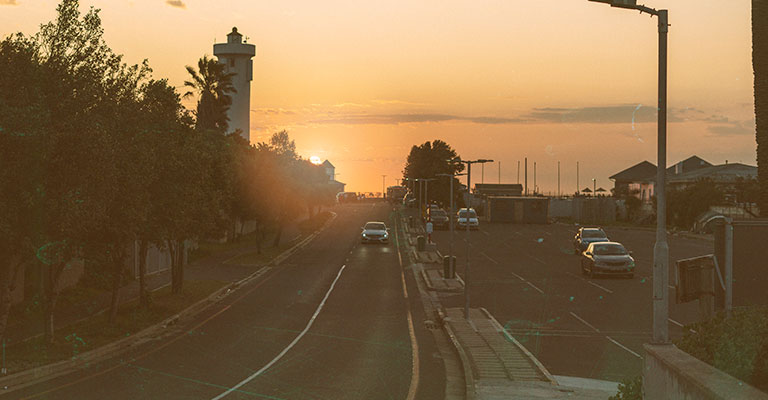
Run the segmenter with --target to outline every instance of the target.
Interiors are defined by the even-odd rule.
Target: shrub
[[[608,400],[642,400],[642,375],[639,375],[633,378],[623,380],[618,386],[618,392],[615,396],[611,396]]]

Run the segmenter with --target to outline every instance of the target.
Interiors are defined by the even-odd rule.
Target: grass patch
[[[240,237],[236,240],[223,243],[207,241],[199,241],[196,249],[190,252],[189,257],[189,263],[193,262],[221,252],[244,247],[256,245],[261,237],[262,244],[268,243],[268,238],[274,234],[274,228],[270,227],[266,231],[265,233],[251,232]]]
[[[251,252],[241,255],[229,262],[233,264],[252,265],[259,265],[266,264],[279,255],[291,247],[297,242],[307,236],[302,234],[292,241],[283,241],[276,247],[272,246],[271,241],[274,237],[274,235],[270,236],[269,240],[264,242],[269,244],[262,248],[260,253],[256,251]]]
[[[6,350],[6,361],[9,374],[75,357],[82,353],[134,334],[179,312],[224,286],[225,282],[210,280],[185,281],[182,293],[172,296],[169,286],[152,294],[152,304],[148,310],[141,309],[137,300],[123,304],[119,309],[117,319],[112,325],[108,322],[106,313],[93,317],[58,330],[55,335],[55,344],[46,346],[42,337],[37,338],[10,346]]]
[[[764,391],[768,391],[768,306],[755,306],[735,309],[730,319],[726,319],[725,314],[721,312],[709,321],[694,324],[689,327],[695,330],[695,334],[686,329],[684,336],[675,342],[676,346],[691,355],[738,379],[748,383]]]

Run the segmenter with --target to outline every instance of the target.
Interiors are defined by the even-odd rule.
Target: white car
[[[386,227],[385,223],[372,221],[373,222],[367,222],[363,228],[362,226],[361,243],[388,243],[389,235],[389,228]]]
[[[468,210],[465,208],[461,208],[457,214],[457,224],[460,230],[462,228],[466,229],[468,222],[470,230],[475,230],[479,229],[479,221],[475,210],[471,208]]]

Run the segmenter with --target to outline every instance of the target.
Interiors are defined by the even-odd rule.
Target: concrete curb
[[[169,332],[165,331],[168,327],[176,324],[181,320],[193,317],[203,311],[210,306],[219,302],[244,285],[264,275],[293,254],[305,247],[308,243],[329,226],[337,217],[336,213],[330,212],[331,216],[322,227],[276,257],[253,273],[246,277],[223,287],[178,313],[169,317],[130,336],[91,350],[69,359],[23,371],[0,378],[1,395],[61,376],[89,366],[93,363],[117,356],[147,341],[161,337]]]
[[[557,381],[549,371],[545,368],[542,363],[520,343],[492,316],[488,310],[482,307],[480,309],[497,329],[501,333],[521,350],[534,364],[552,385],[558,385]]]
[[[448,336],[457,352],[461,361],[465,379],[465,392],[467,400],[475,400],[476,398],[474,379],[474,374],[469,359],[455,334],[449,324],[445,322],[445,315],[443,312],[442,308],[438,308],[437,312],[442,324],[444,330]]]

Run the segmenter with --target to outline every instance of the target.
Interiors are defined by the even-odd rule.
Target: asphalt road
[[[652,330],[652,253],[656,234],[650,230],[605,229],[611,239],[622,243],[633,252],[637,264],[634,278],[588,278],[580,274],[579,256],[573,254],[572,239],[578,227],[560,224],[538,225],[492,224],[481,222],[481,230],[468,233],[457,231],[454,243],[458,273],[465,278],[467,236],[470,240],[470,296],[472,307],[485,307],[521,341],[553,374],[616,381],[642,374],[642,344],[650,342]],[[712,243],[703,240],[671,237],[669,241],[671,263],[678,259],[712,253]],[[675,304],[673,287],[671,289],[669,330],[672,338],[682,335],[681,325],[697,321],[698,303]],[[450,234],[440,230],[431,236],[443,254],[448,254]],[[463,297],[457,296],[448,302],[447,306],[463,306]]]
[[[12,398],[57,399],[238,399],[255,398],[278,399],[404,399],[412,392],[422,399],[442,398],[445,382],[442,362],[433,355],[438,353],[431,335],[423,326],[422,308],[414,296],[405,297],[405,293],[417,293],[411,273],[403,273],[395,242],[388,245],[360,245],[359,240],[360,227],[368,220],[385,220],[391,226],[395,219],[390,207],[383,203],[336,206],[337,219],[307,246],[262,278],[250,283],[166,337],[147,343],[132,353],[6,396]],[[415,371],[412,351],[414,340],[419,350],[419,368]]]

